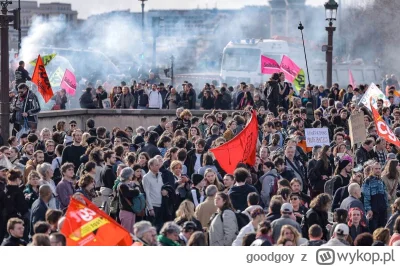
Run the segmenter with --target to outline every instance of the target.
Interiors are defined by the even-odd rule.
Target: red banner
[[[32,78],[32,82],[36,84],[38,86],[38,90],[39,92],[43,97],[46,103],[54,96],[53,91],[51,87],[49,79],[47,75],[43,61],[40,55],[39,54],[37,61],[34,72]]]
[[[261,55],[261,73],[266,74],[271,74],[282,71],[278,63],[273,59],[267,57],[263,55]]]
[[[218,147],[209,150],[214,154],[214,155],[219,164],[225,172],[229,174],[233,174],[234,170],[237,168],[237,164],[241,162],[245,163],[251,166],[255,165],[256,155],[256,149],[258,134],[258,127],[257,116],[255,111],[253,111],[251,120],[243,130],[235,137],[233,139]]]
[[[398,139],[379,113],[372,103],[371,99],[371,103],[372,113],[374,118],[374,122],[379,136],[380,137],[384,139],[388,142],[393,144],[398,147],[400,147],[400,143],[399,139]]]
[[[91,202],[84,198],[85,204],[71,197],[71,199],[61,231],[67,239],[67,246],[128,246],[132,245],[132,240],[130,234],[110,217]]]

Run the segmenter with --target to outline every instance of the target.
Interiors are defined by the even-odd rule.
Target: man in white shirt
[[[245,226],[241,229],[238,235],[232,244],[232,246],[242,246],[242,241],[244,236],[251,233],[255,233],[257,230],[259,223],[263,222],[265,219],[265,214],[264,210],[260,207],[253,210],[250,215],[251,217],[251,221]]]
[[[161,174],[159,170],[161,166],[159,162],[156,158],[151,158],[148,163],[149,171],[143,178],[143,185],[146,196],[147,210],[148,208],[149,216],[155,221],[151,224],[154,224],[158,231],[162,227],[163,223],[161,206],[162,200],[162,193],[167,193],[165,190],[161,191],[163,186],[163,182]]]
[[[149,109],[162,109],[163,102],[161,94],[157,89],[157,85],[153,84],[152,86],[152,90],[149,93]]]

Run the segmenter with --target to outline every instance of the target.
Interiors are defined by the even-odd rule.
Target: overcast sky
[[[145,10],[152,9],[193,9],[198,7],[203,8],[213,8],[217,5],[217,8],[240,8],[246,5],[260,5],[267,4],[268,0],[149,0],[145,2]],[[141,11],[141,3],[137,0],[38,0],[39,3],[62,2],[72,4],[72,9],[78,11],[78,18],[86,18],[91,15],[102,13],[113,10],[124,10],[129,9],[133,11]],[[320,5],[327,1],[325,0],[306,0],[307,4],[312,5]]]

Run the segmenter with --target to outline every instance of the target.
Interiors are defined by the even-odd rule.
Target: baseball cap
[[[291,213],[293,212],[293,208],[291,204],[289,203],[284,203],[281,207],[281,211],[285,213]]]
[[[337,224],[334,231],[336,234],[342,236],[349,235],[349,228],[346,224],[342,223],[339,223],[341,224]]]
[[[0,166],[0,171],[8,171],[8,169],[4,166]]]
[[[184,223],[182,229],[187,230],[196,230],[197,227],[195,223],[191,221],[188,221]]]
[[[389,153],[387,154],[387,158],[388,160],[392,159],[396,159],[396,155],[393,153]]]

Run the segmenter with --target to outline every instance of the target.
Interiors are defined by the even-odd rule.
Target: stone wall
[[[165,116],[172,120],[176,118],[175,110],[132,110],[110,109],[97,109],[93,110],[85,109],[75,109],[71,110],[49,111],[40,112],[39,119],[38,129],[41,129],[45,127],[52,129],[58,120],[64,120],[68,123],[71,119],[77,122],[79,128],[85,129],[85,124],[87,119],[92,118],[96,121],[96,127],[103,126],[110,130],[114,127],[126,128],[125,127],[130,125],[134,129],[139,126],[143,126],[146,128],[153,125],[158,125],[161,116]],[[204,113],[210,113],[210,111],[198,110],[191,110],[192,114],[195,116],[202,117]]]

